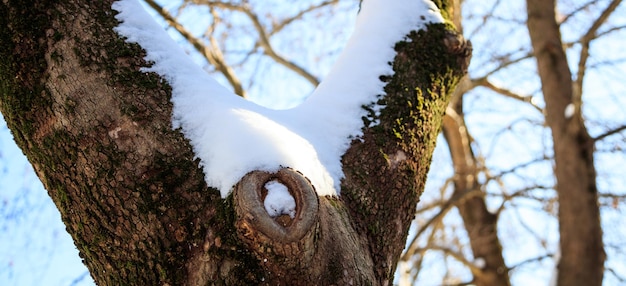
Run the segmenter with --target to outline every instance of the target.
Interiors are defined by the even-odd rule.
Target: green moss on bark
[[[22,113],[32,114],[39,107],[49,104],[49,97],[42,80],[45,76],[47,65],[44,57],[46,50],[46,32],[52,24],[45,12],[54,1],[39,1],[35,3],[31,1],[8,1],[0,6],[0,58],[0,108],[8,126],[12,130],[15,140],[21,148],[29,148],[27,138],[31,137],[34,131],[32,123],[24,119]]]
[[[0,107],[20,146],[33,162],[62,213],[68,228],[92,273],[100,283],[116,285],[168,283],[172,285],[184,284],[190,249],[204,243],[208,232],[220,239],[206,253],[213,265],[220,265],[221,260],[229,262],[215,273],[213,284],[258,284],[265,274],[260,261],[246,251],[234,232],[234,213],[231,198],[221,199],[217,190],[207,188],[189,145],[178,131],[171,130],[170,87],[156,74],[140,72],[140,68],[150,65],[140,57],[144,54],[139,46],[126,43],[110,31],[117,23],[110,8],[111,1],[78,3],[81,7],[62,4],[63,14],[51,8],[54,1],[32,3],[12,0],[0,5],[0,26],[8,28],[0,30]],[[386,105],[380,116],[381,125],[364,131],[373,145],[363,155],[367,162],[352,164],[345,173],[358,183],[346,187],[342,193],[352,204],[350,215],[363,225],[359,226],[370,240],[380,279],[388,281],[394,271],[387,257],[396,255],[401,249],[398,236],[388,224],[399,217],[383,210],[413,209],[420,194],[430,158],[449,91],[455,82],[454,60],[445,57],[441,41],[446,25],[431,25],[428,32],[420,31],[410,35],[412,41],[397,44],[398,57],[394,63],[395,76],[385,79],[387,96],[380,102]],[[38,134],[53,112],[50,92],[45,87],[48,65],[59,65],[70,58],[62,56],[62,51],[47,51],[50,43],[60,41],[76,43],[72,49],[83,71],[106,78],[106,88],[111,88],[115,109],[122,117],[94,123],[98,129],[85,133],[46,129]],[[146,154],[146,170],[135,168],[137,152],[132,147],[124,149],[108,133],[110,127],[122,121],[135,123],[145,131],[131,140],[144,140],[144,136],[159,143]],[[393,177],[383,172],[399,148],[418,160],[400,166]],[[88,13],[83,21],[96,21],[82,24],[80,31],[61,31],[52,27],[52,22],[63,26],[65,15],[78,15]],[[58,103],[70,117],[82,107],[79,99],[71,98]],[[402,195],[402,207],[388,206],[394,202],[388,196]],[[75,162],[82,160],[92,171],[75,169]],[[412,215],[406,210],[400,217],[406,228]],[[150,232],[148,238],[134,238],[132,232],[143,232]],[[29,5],[22,11],[12,7]],[[149,230],[142,229],[141,225],[150,223]],[[47,52],[52,62],[45,62]],[[330,273],[339,277],[341,273]]]
[[[432,24],[427,26],[427,30],[413,31],[408,36],[409,40],[397,43],[395,47],[397,54],[392,64],[394,75],[380,77],[385,84],[385,95],[377,102],[383,107],[378,117],[373,116],[368,120],[381,122],[377,126],[364,128],[363,141],[354,141],[351,147],[343,158],[345,179],[342,183],[342,196],[348,206],[360,232],[367,235],[380,284],[391,281],[396,263],[404,244],[410,223],[414,216],[414,209],[423,190],[441,124],[451,93],[459,79],[464,75],[465,67],[459,66],[459,55],[449,51],[445,41],[454,33],[451,24]]]
[[[171,116],[170,89],[157,75],[140,72],[140,67],[147,65],[139,55],[143,54],[139,46],[126,43],[111,31],[117,23],[110,8],[111,1],[75,3],[71,5],[50,1],[29,2],[25,1],[10,1],[0,4],[0,71],[0,108],[19,145],[36,168],[40,177],[59,209],[65,222],[96,281],[118,285],[126,283],[151,285],[166,282],[175,285],[183,284],[186,274],[184,267],[188,253],[188,241],[203,241],[205,228],[189,224],[197,214],[221,200],[216,190],[208,192],[189,146],[180,133],[171,130],[170,121]],[[74,45],[70,49],[80,61],[81,72],[103,74],[117,99],[123,115],[144,128],[149,135],[160,134],[159,150],[154,152],[152,173],[138,174],[130,163],[137,159],[135,150],[121,150],[108,132],[115,119],[109,115],[104,122],[95,120],[88,131],[63,129],[55,123],[59,112],[69,119],[81,107],[81,98],[67,98],[60,104],[53,104],[45,83],[50,84],[50,76],[46,73],[50,65],[62,65],[69,57],[62,56],[63,51],[48,50],[61,39]],[[133,225],[148,222],[159,232],[144,243],[133,245],[137,250],[129,252],[129,245],[138,242],[132,239],[133,232],[147,231],[138,228],[133,231]],[[80,23],[81,29],[75,30],[56,29],[72,20],[89,21]],[[169,237],[167,225],[176,225],[177,237]],[[148,181],[157,182],[162,191],[156,195]],[[169,211],[164,219],[158,212],[164,207]],[[138,201],[136,195],[141,199],[139,204],[129,203]],[[45,62],[48,53],[51,63]],[[143,271],[141,280],[136,274]],[[81,34],[90,31],[92,36]],[[66,79],[64,73],[59,78]],[[64,110],[52,110],[59,107]]]
[[[448,25],[434,24],[429,26],[427,31],[422,30],[410,33],[409,37],[412,41],[422,43],[418,45],[407,42],[401,42],[396,45],[399,59],[394,62],[394,76],[383,79],[388,83],[385,88],[386,93],[393,95],[384,98],[384,103],[387,107],[381,112],[381,119],[392,124],[391,130],[402,131],[404,140],[418,140],[422,143],[432,142],[430,135],[437,134],[449,97],[461,75],[457,64],[456,57],[446,56],[448,52],[443,44],[443,39],[447,33]],[[429,123],[434,121],[434,129],[430,129]],[[412,145],[409,141],[400,143]]]

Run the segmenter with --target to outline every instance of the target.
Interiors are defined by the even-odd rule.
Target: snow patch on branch
[[[569,119],[573,117],[575,113],[575,106],[573,103],[569,103],[564,110],[564,117],[567,119]]]
[[[240,98],[213,79],[190,59],[185,53],[148,14],[137,0],[122,0],[114,3],[112,8],[120,12],[116,17],[121,23],[115,30],[130,42],[139,44],[147,53],[146,60],[154,64],[150,67],[144,68],[144,72],[155,72],[165,78],[172,87],[173,118],[172,123],[174,128],[182,128],[182,132],[190,141],[204,171],[207,184],[220,190],[222,197],[226,197],[234,186],[244,175],[253,170],[274,172],[283,167],[291,167],[310,179],[319,195],[338,195],[340,181],[343,177],[341,158],[349,146],[351,139],[362,136],[363,118],[368,115],[363,106],[370,106],[376,113],[382,108],[374,103],[384,94],[384,83],[379,80],[380,76],[393,74],[391,63],[395,57],[394,44],[405,39],[411,30],[424,29],[426,23],[442,23],[443,19],[432,2],[425,0],[365,0],[358,15],[355,31],[344,51],[327,77],[307,100],[299,106],[289,110],[273,110],[262,107]]]

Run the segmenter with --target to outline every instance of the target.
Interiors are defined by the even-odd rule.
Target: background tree
[[[317,197],[310,183],[299,173],[284,169],[275,174],[254,172],[244,177],[234,190],[234,195],[222,199],[216,189],[208,188],[189,144],[178,130],[171,129],[171,87],[155,73],[140,72],[140,68],[148,66],[138,45],[128,44],[112,30],[117,24],[110,2],[72,1],[61,3],[42,1],[29,6],[19,2],[4,2],[0,8],[2,22],[0,66],[1,108],[7,124],[60,211],[63,219],[95,281],[100,284],[180,285],[281,283],[296,284],[388,284],[404,243],[415,205],[421,195],[442,116],[451,90],[466,69],[471,51],[447,24],[430,25],[427,31],[413,32],[395,46],[398,55],[392,63],[395,74],[379,77],[385,84],[384,107],[379,114],[372,114],[381,124],[364,128],[362,140],[354,140],[342,159],[345,176],[340,197]],[[273,177],[287,185],[297,204],[296,218],[279,227],[260,207],[263,185]],[[439,2],[445,12],[447,4]]]
[[[587,192],[591,197],[570,195],[577,188],[589,185],[576,182],[576,187],[566,185],[582,178],[582,174],[572,175],[577,179],[560,177],[555,173],[578,168],[589,170],[587,182],[605,182],[607,177],[622,177],[610,171],[596,177],[592,155],[579,163],[553,161],[555,156],[580,158],[579,154],[593,153],[594,144],[603,144],[604,134],[615,134],[623,131],[623,118],[615,113],[599,115],[594,111],[596,103],[604,100],[622,106],[624,102],[611,95],[603,96],[596,93],[598,86],[591,88],[588,103],[582,106],[581,93],[584,76],[602,71],[610,73],[621,69],[622,53],[613,54],[607,59],[606,44],[616,40],[610,36],[624,29],[619,18],[612,17],[621,1],[570,3],[557,7],[562,16],[554,17],[554,3],[516,3],[497,1],[486,3],[483,10],[474,8],[476,3],[466,0],[464,9],[473,11],[462,19],[472,27],[470,34],[478,50],[490,55],[484,63],[480,53],[468,77],[456,94],[464,94],[462,102],[451,106],[444,132],[454,169],[454,175],[446,180],[454,183],[452,195],[448,192],[450,184],[442,182],[440,197],[429,203],[418,205],[418,212],[434,212],[432,218],[418,227],[417,234],[403,259],[409,263],[415,262],[418,267],[407,271],[406,279],[410,280],[420,273],[427,251],[437,251],[455,260],[446,264],[458,273],[459,263],[471,272],[474,282],[480,285],[505,285],[504,281],[495,282],[483,279],[486,271],[500,268],[499,274],[509,272],[518,283],[528,284],[528,277],[523,274],[528,268],[535,275],[549,256],[560,262],[558,285],[601,285],[604,268],[600,220],[598,216],[598,201],[594,192]],[[561,84],[547,83],[544,76],[557,75],[557,71],[546,71],[538,80],[533,50],[527,41],[511,39],[529,32],[549,38],[551,43],[562,42],[558,29],[564,30],[566,37],[575,39],[568,43],[555,45],[558,51],[562,45],[573,59],[569,64],[561,53],[561,70],[579,70],[576,77],[560,76]],[[586,143],[566,151],[557,138],[547,141],[544,134],[568,132],[585,132],[562,127],[551,127],[554,131],[547,133],[544,128],[545,114],[559,118],[563,122],[575,118],[578,130],[586,125],[596,126],[599,121],[605,126],[596,130],[598,140],[588,139]],[[604,225],[615,225],[610,212],[622,209],[623,181],[601,191],[599,197],[612,198],[599,204],[605,211]],[[561,93],[571,87],[579,92],[559,97],[579,102],[571,104],[569,114],[563,106],[551,111],[552,106],[543,103],[543,99],[553,95],[544,89],[552,84]],[[497,253],[501,245],[495,234],[496,221],[504,222],[505,227],[498,227],[498,236],[503,236],[504,252],[509,253],[506,265],[496,262],[476,249],[476,243]],[[581,249],[568,251],[569,258],[557,258],[553,226],[542,221],[555,219],[557,207],[562,249],[575,245]],[[538,28],[530,20],[526,31],[526,7],[531,15],[543,15],[549,21],[560,21],[551,25],[552,29]],[[608,286],[624,279],[617,269],[623,267],[608,262]],[[462,207],[476,202],[469,217],[492,228],[472,228]],[[465,232],[460,233],[453,227],[455,212],[451,207],[456,205],[465,224]],[[623,161],[623,154],[617,153],[610,161],[596,150],[596,158],[602,158],[600,165],[613,164],[612,160]],[[611,62],[611,66],[598,64],[591,69],[585,64],[590,54],[594,54],[598,62]],[[613,239],[607,249],[614,259],[623,255]],[[459,283],[459,275],[447,273],[443,278],[448,283]],[[495,116],[501,123],[489,122],[470,113]],[[607,86],[622,85],[609,75],[602,79]],[[574,202],[579,205],[568,214],[568,208],[557,206]],[[589,53],[589,40],[598,41],[595,53]],[[494,38],[507,39],[506,45],[488,40]],[[485,125],[494,128],[492,134],[484,134]],[[458,117],[460,105],[469,115]],[[623,136],[611,144],[623,145]],[[466,238],[470,240],[471,252],[466,249]],[[480,97],[486,97],[498,103],[488,103]],[[514,248],[526,253],[512,254]],[[501,100],[496,96],[503,96],[514,100]],[[537,209],[545,210],[548,216],[540,214]],[[516,222],[516,229],[505,226]],[[466,197],[459,198],[458,192],[466,193]],[[539,281],[549,280],[549,276],[542,276]],[[490,36],[481,42],[481,34]],[[575,217],[588,214],[586,220]],[[497,28],[505,22],[507,29]],[[483,207],[491,203],[490,212]],[[533,239],[520,239],[520,234]],[[580,277],[571,273],[594,276]],[[587,114],[579,118],[581,109]],[[549,195],[554,188],[558,195]],[[554,179],[567,183],[555,184]],[[553,180],[546,174],[555,174]],[[557,171],[552,173],[551,163]],[[471,187],[458,189],[458,185]],[[537,58],[538,64],[546,64]],[[574,233],[581,230],[585,235]],[[597,33],[600,28],[606,32]]]

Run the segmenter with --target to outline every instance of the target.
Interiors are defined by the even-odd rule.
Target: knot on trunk
[[[459,67],[463,74],[462,75],[466,74],[471,60],[473,49],[472,45],[470,41],[465,39],[462,34],[461,34],[447,30],[443,40],[446,47],[449,54],[450,53],[457,57],[457,63]]]
[[[288,168],[284,168],[275,173],[271,173],[260,171],[253,171],[245,175],[235,187],[233,192],[235,208],[237,218],[235,223],[239,237],[243,240],[261,261],[279,268],[285,268],[305,267],[311,260],[314,254],[315,247],[314,243],[318,228],[319,199],[310,181],[297,171]],[[273,217],[267,212],[264,204],[268,191],[265,184],[272,181],[276,181],[285,186],[295,202],[295,213],[293,217],[284,214]]]

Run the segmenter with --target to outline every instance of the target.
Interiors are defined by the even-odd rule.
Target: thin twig
[[[240,96],[245,98],[246,94],[240,81],[233,70],[226,62],[218,46],[212,44],[212,48],[208,48],[201,40],[197,38],[183,26],[165,9],[153,0],[144,0],[147,4],[157,12],[172,27],[178,31],[194,48],[206,58],[208,62],[224,75],[233,88],[235,93]]]
[[[303,77],[313,85],[316,86],[319,84],[319,80],[306,70],[295,63],[278,54],[274,49],[270,42],[269,37],[270,36],[261,23],[261,22],[257,15],[250,9],[248,5],[241,5],[217,1],[195,0],[193,2],[197,4],[202,4],[206,5],[240,12],[246,15],[252,23],[259,36],[259,44],[263,49],[265,54],[283,66]]]
[[[473,191],[464,192],[459,195],[454,195],[447,201],[442,205],[438,213],[432,217],[424,224],[420,228],[416,233],[413,238],[408,247],[406,252],[402,255],[401,260],[406,261],[412,256],[417,252],[411,250],[417,245],[417,240],[423,232],[427,229],[433,224],[437,222],[442,220],[445,215],[452,207],[456,205],[461,201],[470,198],[470,197],[482,195],[482,191],[478,190],[471,190]]]
[[[562,25],[570,19],[579,12],[586,9],[593,4],[597,3],[596,2],[595,0],[591,1],[590,1],[572,11],[572,12],[566,15],[559,23],[559,25]]]
[[[297,14],[284,20],[278,24],[274,25],[272,31],[268,34],[273,35],[279,32],[287,26],[296,20],[301,19],[304,15],[329,5],[336,4],[340,1],[338,0],[332,0],[330,1],[326,1],[321,3],[317,5],[312,5],[308,8],[298,12]]]
[[[539,262],[547,258],[551,258],[555,256],[552,254],[546,254],[544,255],[532,258],[527,259],[516,264],[510,267],[509,266],[509,270],[513,270],[525,264],[537,262]]]
[[[574,88],[573,101],[575,109],[575,114],[580,114],[582,102],[583,81],[587,66],[587,61],[589,57],[590,42],[596,38],[596,34],[598,30],[615,10],[622,0],[613,0],[608,6],[594,22],[584,35],[581,38],[580,42],[582,47],[579,58],[577,74],[574,84]]]
[[[534,108],[541,113],[543,113],[543,109],[535,104],[532,100],[532,96],[523,96],[516,93],[510,90],[497,86],[490,81],[486,78],[483,78],[472,81],[475,86],[481,86],[489,89],[495,92],[513,99],[526,103],[528,103]]]
[[[626,125],[624,125],[619,127],[608,131],[604,133],[593,138],[593,141],[596,142],[604,139],[605,138],[615,134],[617,134],[625,130],[626,130]]]

